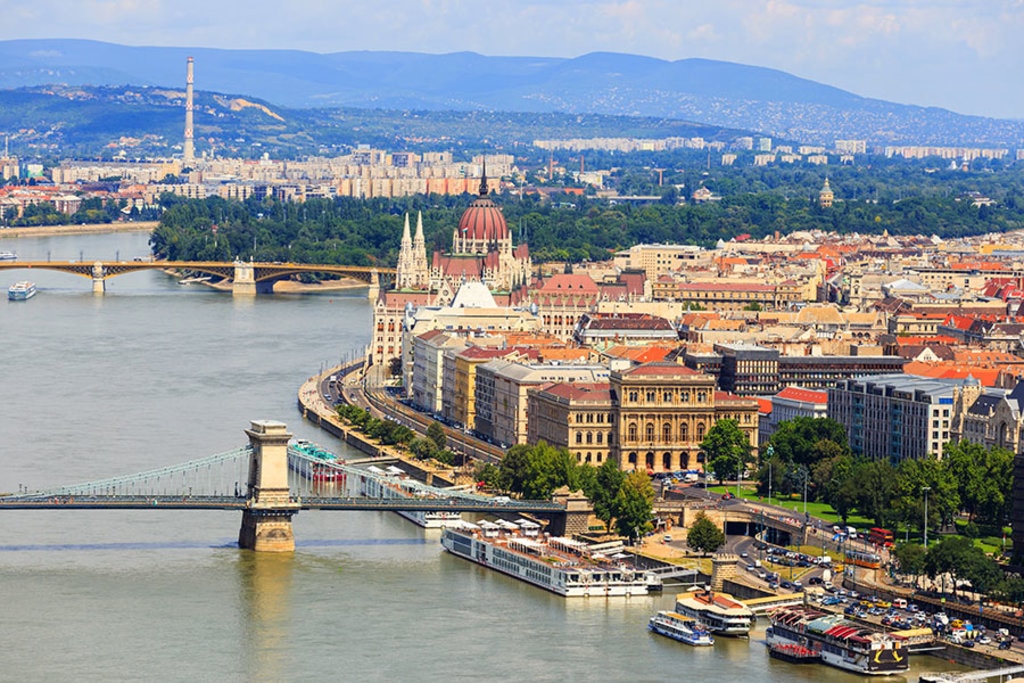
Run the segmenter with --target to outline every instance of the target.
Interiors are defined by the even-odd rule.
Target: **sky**
[[[1024,66],[1024,0],[498,0],[137,0],[0,0],[0,40],[27,38],[83,38],[130,45],[227,48],[293,49],[324,53],[357,50],[378,50],[436,53],[471,51],[491,56],[573,57],[597,51],[629,53],[671,60],[699,57],[773,68],[862,95],[903,103],[946,108],[960,113],[1024,119],[1024,90],[1019,83]]]

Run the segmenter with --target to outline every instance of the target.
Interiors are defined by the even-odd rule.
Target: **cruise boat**
[[[33,297],[36,293],[36,287],[34,283],[29,281],[19,281],[8,288],[8,298],[12,301],[24,301]]]
[[[873,631],[860,624],[849,621],[841,615],[828,613],[808,607],[780,607],[769,613],[770,626],[766,631],[766,642],[769,648],[791,645],[799,646],[817,654],[822,662],[838,668],[864,675],[892,675],[909,671],[909,653],[905,640],[897,635]]]
[[[384,470],[372,465],[367,468],[368,475],[360,475],[360,494],[372,498],[421,498],[436,495],[427,492],[403,470],[393,465]],[[410,511],[400,510],[396,513],[423,528],[443,528],[449,525],[462,523],[461,513],[449,511]]]
[[[727,593],[713,591],[706,587],[700,590],[678,595],[676,600],[675,611],[685,616],[696,619],[707,627],[714,634],[734,636],[747,636],[754,620],[754,613],[750,608]]]
[[[0,261],[18,261],[18,256],[16,253],[9,251],[0,251]]]
[[[587,544],[573,539],[539,534],[539,524],[519,519],[517,523],[500,523],[482,522],[478,525],[464,522],[460,525],[445,527],[441,538],[442,546],[450,553],[567,598],[586,597],[599,598],[644,595],[660,586],[659,578],[623,561],[626,556],[619,554],[608,557],[605,553],[592,551]]]
[[[656,615],[650,618],[648,628],[653,632],[693,646],[709,646],[714,644],[714,640],[708,630],[698,620],[669,611],[659,611]]]
[[[299,439],[291,446],[313,461],[304,458],[288,457],[289,468],[304,478],[320,482],[346,482],[346,472],[339,467],[345,462],[336,455],[304,439]]]

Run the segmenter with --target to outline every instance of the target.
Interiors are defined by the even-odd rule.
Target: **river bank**
[[[159,221],[130,221],[122,222],[91,224],[63,225],[24,227],[13,227],[0,229],[0,239],[11,238],[64,235],[109,233],[124,232],[151,232],[159,225]]]

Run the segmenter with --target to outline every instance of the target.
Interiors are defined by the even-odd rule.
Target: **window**
[[[637,423],[630,423],[627,428],[628,438],[629,441],[637,441]],[[630,462],[636,462],[634,460]],[[634,456],[635,459],[635,453]]]
[[[596,437],[596,443],[600,445],[603,444],[603,433],[601,432],[597,432]]]
[[[632,402],[637,402],[638,400],[638,392],[634,390],[629,392],[629,400]]]
[[[590,446],[593,442],[593,436],[592,432],[587,432],[586,437],[586,444]]]
[[[649,389],[646,393],[646,400],[649,404],[655,402],[655,392]]]
[[[672,437],[672,429],[670,423],[667,422],[663,424],[662,433],[662,441],[666,443],[670,442]]]
[[[663,402],[666,403],[672,403],[673,399],[673,395],[671,391],[667,391],[663,392]]]
[[[575,442],[576,440],[576,444],[582,444],[582,434],[581,432],[577,432]]]
[[[697,441],[703,441],[705,436],[705,426],[703,422],[698,422],[696,430],[696,435]]]
[[[645,427],[645,432],[646,440],[650,442],[654,441],[655,435],[655,426],[653,422],[648,422]]]
[[[688,424],[685,422],[681,422],[679,428],[680,440],[684,442],[688,440],[689,435],[688,434]]]

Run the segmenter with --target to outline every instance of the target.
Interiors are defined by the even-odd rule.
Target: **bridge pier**
[[[103,295],[105,292],[105,269],[102,262],[94,262],[92,269],[92,292],[96,295]]]
[[[241,261],[235,261],[232,291],[233,296],[255,296],[257,292],[255,277],[255,268],[252,262],[248,263]]]
[[[268,420],[252,420],[250,429],[245,430],[253,448],[247,485],[247,509],[243,511],[243,517],[239,535],[240,548],[263,552],[292,552],[295,548],[292,518],[299,508],[298,504],[291,501],[288,483],[287,444],[292,435],[288,432],[285,424]]]

